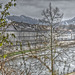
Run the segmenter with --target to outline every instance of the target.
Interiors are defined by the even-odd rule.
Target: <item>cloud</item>
[[[50,2],[51,2],[53,7],[58,7],[64,14],[64,19],[70,18],[75,16],[75,0],[18,0],[16,1],[17,5],[16,7],[13,7],[9,10],[11,14],[18,15],[25,15],[37,18],[41,18],[42,16],[41,17],[42,10],[46,9],[47,8],[48,8]],[[7,1],[11,1],[9,0],[0,0],[0,4],[1,2],[6,3]]]

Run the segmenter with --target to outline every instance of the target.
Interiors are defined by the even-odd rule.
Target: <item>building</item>
[[[43,44],[41,43],[48,41],[46,40],[45,40],[44,36],[46,36],[46,35],[49,30],[48,31],[48,26],[44,25],[37,25],[33,24],[35,25],[31,24],[33,25],[27,23],[17,22],[11,22],[13,23],[9,23],[11,24],[7,27],[5,32],[4,33],[5,35],[10,34],[10,35],[13,34],[15,35],[15,38],[11,36],[9,36],[9,40],[11,40],[13,44],[14,49],[15,48],[20,46],[20,41],[22,44],[22,46],[24,46],[23,50],[28,44],[29,43],[31,45]],[[2,27],[0,30],[2,33]],[[8,47],[9,47],[9,46],[8,45]]]

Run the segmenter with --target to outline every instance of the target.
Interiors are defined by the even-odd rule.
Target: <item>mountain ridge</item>
[[[63,24],[61,25],[66,25],[75,24],[75,16],[74,18],[66,20],[61,22]]]
[[[31,18],[32,17],[28,17],[26,16],[23,15],[19,16],[8,16],[7,19],[13,21],[26,23],[31,24],[39,24],[39,20]],[[75,16],[74,18],[66,20],[61,22],[62,25],[66,25],[75,24]],[[47,24],[46,23],[46,25],[47,25]]]
[[[7,19],[12,21],[21,22],[32,24],[38,24],[40,22],[36,19],[33,19],[33,18],[22,15],[20,16],[8,16]]]

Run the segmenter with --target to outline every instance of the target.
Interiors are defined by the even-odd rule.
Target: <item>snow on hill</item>
[[[13,21],[26,23],[31,24],[39,24],[39,20],[31,18],[32,17],[28,17],[26,16],[23,15],[19,16],[8,16],[7,19]],[[61,22],[62,25],[66,25],[75,24],[75,16],[74,18],[67,20]],[[45,25],[47,25],[46,23]],[[40,24],[41,24],[41,23],[40,22]],[[44,23],[43,22],[43,24],[44,24]]]
[[[22,15],[20,16],[8,16],[7,19],[13,21],[26,23],[33,24],[38,24],[40,22],[36,19],[35,19]]]
[[[61,25],[66,25],[75,24],[75,16],[74,18],[67,20],[60,22],[63,24]]]

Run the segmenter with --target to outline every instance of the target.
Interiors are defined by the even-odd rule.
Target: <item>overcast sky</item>
[[[16,7],[12,7],[12,9],[10,9],[10,13],[13,15],[22,15],[29,16],[35,18],[39,18],[43,17],[41,16],[42,10],[46,9],[51,1],[53,7],[58,7],[61,11],[62,13],[63,11],[64,15],[63,19],[67,19],[75,17],[75,0],[17,0],[16,4],[17,2],[17,6]],[[1,2],[6,3],[7,1],[11,1],[9,0],[0,0],[0,4]]]

